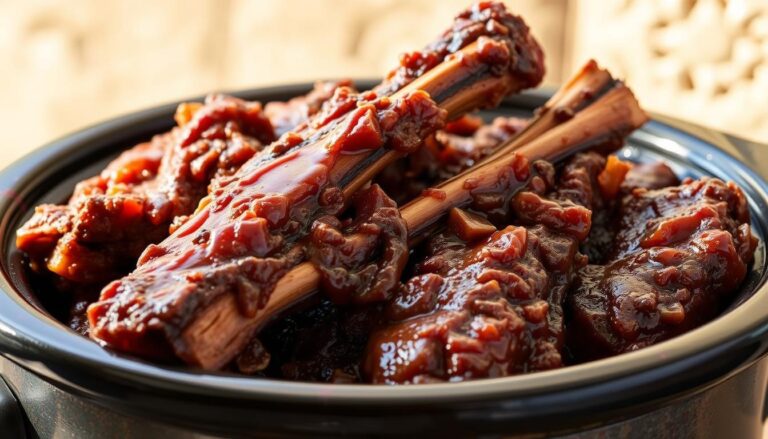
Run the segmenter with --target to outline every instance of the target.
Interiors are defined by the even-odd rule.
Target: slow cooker
[[[95,174],[120,151],[171,127],[176,104],[167,104],[107,121],[50,143],[7,167],[0,175],[0,228],[3,252],[0,264],[0,426],[2,437],[200,437],[391,436],[556,436],[581,435],[607,437],[761,437],[768,370],[768,263],[764,244],[768,231],[768,147],[659,115],[633,134],[620,155],[634,161],[665,160],[680,177],[709,175],[738,183],[749,199],[754,233],[761,239],[751,271],[735,302],[717,319],[677,338],[631,353],[561,369],[518,376],[459,383],[406,386],[341,385],[278,381],[158,365],[107,351],[55,320],[38,299],[41,287],[35,284],[15,244],[15,231],[38,203],[65,201],[77,181]],[[529,115],[552,94],[542,90],[511,97],[499,108],[482,115]],[[302,84],[232,93],[240,97],[264,101],[285,100],[309,90],[310,85]],[[360,81],[361,90],[375,82]]]

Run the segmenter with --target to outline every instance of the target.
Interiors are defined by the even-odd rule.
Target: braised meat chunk
[[[663,162],[652,162],[650,163],[644,163],[635,165],[630,169],[621,185],[621,191],[627,195],[636,189],[646,189],[651,190],[680,185],[680,181],[672,169]]]
[[[185,104],[180,106],[176,116],[180,126],[124,153],[109,165],[100,175],[79,183],[67,206],[41,206],[17,235],[17,246],[35,259],[40,266],[68,280],[81,283],[97,283],[112,279],[130,268],[147,245],[158,242],[167,236],[171,225],[194,211],[199,201],[206,195],[209,182],[213,177],[230,174],[274,138],[272,126],[261,110],[260,104],[220,95],[211,95],[204,104]]]
[[[617,229],[610,255],[604,265],[590,265],[580,272],[570,299],[572,319],[569,335],[572,350],[579,359],[591,359],[638,349],[685,332],[713,318],[733,296],[744,279],[757,243],[750,230],[748,210],[744,194],[733,184],[710,178],[697,180],[686,179],[681,185],[651,190],[637,187],[621,201]]]

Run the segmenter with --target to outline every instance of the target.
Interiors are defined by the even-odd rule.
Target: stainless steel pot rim
[[[72,382],[69,371],[76,369],[127,386],[192,395],[279,402],[354,405],[384,404],[407,401],[412,404],[439,404],[448,402],[502,399],[510,401],[592,387],[596,396],[632,389],[635,394],[657,393],[664,389],[650,389],[654,383],[685,383],[689,377],[700,385],[703,381],[726,378],[754,361],[764,353],[768,326],[768,287],[764,269],[752,297],[734,309],[702,327],[668,341],[631,353],[561,369],[511,377],[479,380],[469,382],[390,387],[384,386],[301,383],[195,371],[179,367],[164,367],[108,352],[89,340],[70,331],[30,304],[15,292],[7,267],[3,264],[0,288],[0,345],[7,356],[54,382]],[[658,142],[672,154],[683,154],[693,148],[706,149],[708,161],[729,172],[758,193],[758,198],[750,197],[752,212],[768,212],[768,186],[759,175],[722,150],[673,126],[654,120],[632,137],[634,143]],[[16,172],[12,175],[6,170],[0,179],[17,181],[29,171],[50,160],[50,154],[61,154],[87,139],[130,128],[134,125],[172,112],[172,104],[110,120],[47,145],[45,158],[39,152],[28,156],[8,167]],[[18,201],[5,196],[0,202],[0,211],[3,215],[0,228],[8,234],[9,211],[18,205]],[[307,89],[307,84],[250,91],[242,94],[297,93]],[[721,364],[723,355],[732,356],[732,364],[726,374],[715,372],[715,359]],[[525,98],[541,102],[549,93],[540,91],[526,94]],[[707,171],[708,164],[705,159],[696,165]],[[97,389],[85,387],[80,391],[98,393]]]

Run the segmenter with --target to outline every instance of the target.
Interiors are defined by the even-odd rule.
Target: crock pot
[[[459,383],[406,386],[339,385],[278,381],[164,366],[109,352],[55,320],[38,301],[39,287],[34,284],[15,245],[15,231],[39,202],[64,202],[78,180],[97,173],[116,153],[173,125],[174,103],[110,120],[48,144],[7,167],[0,175],[0,233],[2,248],[0,274],[0,429],[5,437],[219,437],[444,435],[449,436],[541,436],[582,434],[606,437],[761,437],[768,368],[768,291],[765,241],[768,229],[768,147],[682,122],[658,116],[632,135],[620,155],[635,161],[665,160],[681,176],[711,175],[736,182],[748,196],[755,233],[761,240],[748,278],[732,306],[717,319],[682,336],[639,351],[563,369],[511,377]],[[546,91],[535,91],[507,99],[500,108],[483,115],[528,115],[551,94]],[[264,101],[289,99],[310,89],[308,84],[234,92],[239,97]],[[373,83],[361,81],[362,89]]]

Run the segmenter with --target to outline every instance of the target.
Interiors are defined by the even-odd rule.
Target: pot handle
[[[27,437],[24,419],[24,414],[20,404],[4,379],[0,375],[0,431],[3,432],[2,437],[12,439],[23,439]]]

